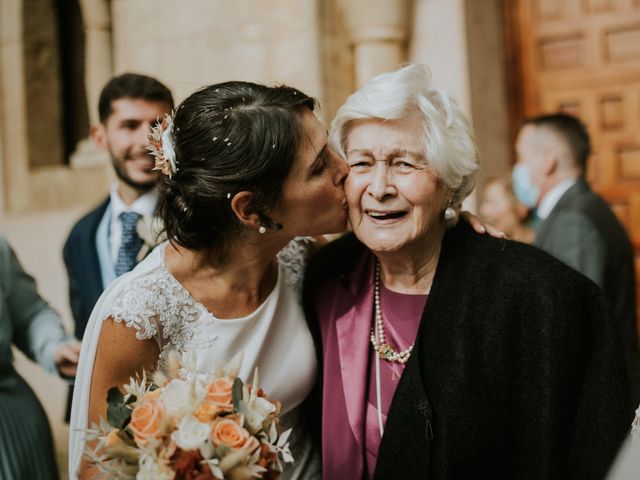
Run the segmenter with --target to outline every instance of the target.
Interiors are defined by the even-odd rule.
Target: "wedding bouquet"
[[[253,478],[274,479],[282,470],[282,462],[294,462],[287,442],[292,429],[278,433],[279,402],[270,400],[259,387],[257,368],[251,385],[245,385],[237,376],[242,358],[238,354],[228,365],[212,374],[206,375],[197,372],[194,357],[169,354],[166,371],[156,372],[150,382],[145,375],[139,382],[131,378],[129,384],[123,386],[124,394],[116,387],[109,389],[107,417],[88,431],[85,454],[107,478],[146,480],[192,479],[196,480],[249,479]]]

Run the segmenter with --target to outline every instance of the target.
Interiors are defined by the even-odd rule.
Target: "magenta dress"
[[[380,291],[380,301],[384,323],[386,339],[399,351],[407,349],[415,340],[423,311],[428,295],[417,295],[397,293],[381,286]],[[368,478],[373,479],[381,437],[379,428],[376,389],[376,363],[374,349],[370,348],[368,372],[368,392],[365,419],[365,451],[367,472]],[[381,409],[384,426],[390,405],[398,383],[405,365],[380,359]]]
[[[317,290],[315,305],[322,338],[323,358],[322,430],[323,479],[368,479],[375,470],[380,441],[377,418],[375,388],[375,367],[370,335],[374,313],[374,281],[375,257],[370,253],[366,253],[345,277],[327,283]],[[387,338],[402,350],[411,344],[416,336],[427,295],[421,296],[396,294],[381,288],[381,301]],[[392,372],[387,365],[381,365],[387,375],[381,375],[383,404],[382,413],[386,416],[403,367]],[[411,306],[404,304],[406,299]],[[370,403],[374,409],[370,411]]]

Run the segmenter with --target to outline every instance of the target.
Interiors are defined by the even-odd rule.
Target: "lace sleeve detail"
[[[277,255],[278,263],[284,267],[287,273],[286,283],[293,286],[297,289],[301,289],[305,269],[312,245],[316,240],[311,237],[296,237],[283,248]]]
[[[632,431],[631,429],[632,436],[636,441],[640,441],[640,406],[636,409],[635,413],[636,415],[634,420],[632,424]]]
[[[136,329],[136,337],[140,340],[144,340],[158,337],[158,327],[157,320],[158,316],[154,294],[140,282],[134,281],[130,286],[123,288],[115,300],[110,313],[116,323],[124,323],[125,327]]]
[[[116,323],[124,323],[128,328],[132,328],[136,330],[136,338],[139,340],[147,340],[158,336],[157,320],[152,313],[146,311],[145,305],[148,299],[139,297],[130,292],[123,292],[123,294],[114,305],[111,315]]]
[[[196,326],[203,313],[189,294],[162,265],[143,276],[136,278],[122,287],[113,304],[110,314],[116,322],[123,322],[127,327],[136,329],[136,337],[141,340],[154,338],[161,349],[161,357],[169,350],[174,349],[179,351],[183,350],[185,345],[190,342],[197,333]]]

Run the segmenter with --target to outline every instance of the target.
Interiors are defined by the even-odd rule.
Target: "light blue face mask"
[[[540,192],[540,188],[531,183],[530,175],[528,170],[523,164],[516,164],[512,171],[512,180],[514,192],[519,201],[530,208],[535,208]]]

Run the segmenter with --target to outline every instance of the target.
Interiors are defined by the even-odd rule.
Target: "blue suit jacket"
[[[102,204],[79,220],[72,229],[64,245],[63,256],[68,275],[69,285],[69,299],[75,325],[75,334],[78,339],[82,339],[87,323],[94,306],[104,289],[99,258],[96,246],[96,236],[99,225],[110,202],[108,197]]]

